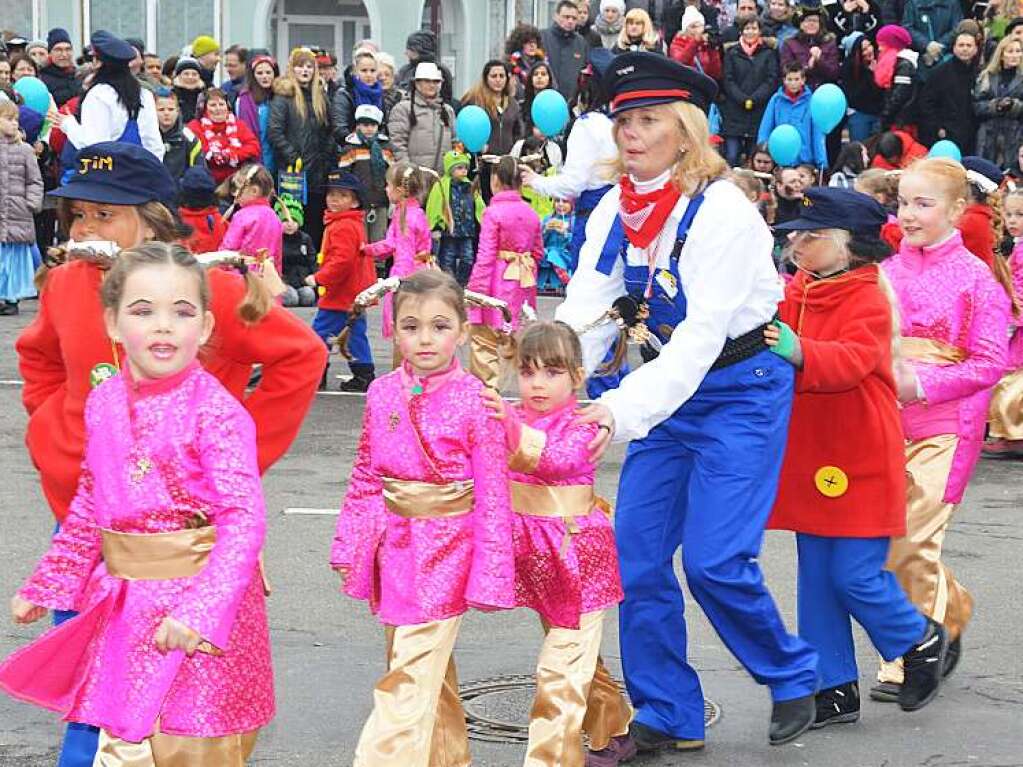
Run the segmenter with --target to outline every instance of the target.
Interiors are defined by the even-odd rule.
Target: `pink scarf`
[[[874,73],[875,83],[882,89],[886,90],[891,88],[893,81],[899,50],[888,48],[884,48],[879,54]]]

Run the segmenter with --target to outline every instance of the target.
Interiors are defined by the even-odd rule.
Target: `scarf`
[[[241,148],[241,143],[237,137],[238,130],[236,117],[229,113],[226,122],[216,123],[206,116],[199,119],[200,138],[207,154],[233,156],[237,156],[237,150]]]
[[[667,219],[681,196],[681,191],[670,181],[659,189],[643,194],[637,192],[634,183],[628,175],[623,175],[620,181],[621,192],[619,213],[626,236],[632,245],[639,248],[647,248],[661,231]]]
[[[382,187],[385,183],[386,179],[386,173],[389,167],[387,160],[384,155],[380,140],[375,136],[371,139],[365,137],[357,129],[356,132],[363,144],[369,148],[370,152],[370,166],[372,177],[374,184]]]
[[[899,51],[894,49],[886,49],[879,53],[874,73],[875,82],[880,89],[889,90],[892,86]]]
[[[747,43],[744,38],[740,37],[739,44],[746,55],[752,58],[760,46],[761,42],[759,37],[751,44]]]
[[[378,82],[371,86],[367,85],[357,78],[353,78],[353,90],[352,94],[355,107],[365,104],[370,104],[383,110],[383,90],[382,85]]]

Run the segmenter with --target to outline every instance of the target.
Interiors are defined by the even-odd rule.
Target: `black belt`
[[[727,367],[750,358],[769,348],[765,341],[764,332],[770,323],[766,323],[757,327],[736,339],[728,339],[718,357],[711,367],[711,371]]]

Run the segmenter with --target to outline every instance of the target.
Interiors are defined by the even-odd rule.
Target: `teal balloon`
[[[491,123],[487,112],[481,107],[474,105],[464,106],[459,112],[456,121],[456,130],[458,139],[462,141],[469,152],[480,152],[489,140],[491,132]]]
[[[550,87],[536,95],[531,106],[531,114],[533,123],[544,135],[549,137],[561,133],[569,121],[569,111],[567,102],[560,92]]]
[[[45,116],[49,110],[50,104],[50,94],[44,83],[39,79],[33,76],[25,76],[16,81],[13,85],[14,90],[22,96],[25,106],[37,113]]]
[[[845,115],[847,107],[847,101],[844,93],[838,86],[832,83],[827,83],[819,87],[811,96],[811,117],[813,122],[823,134],[829,133],[840,124]]]
[[[802,139],[797,129],[793,125],[783,124],[774,128],[768,139],[768,149],[771,156],[779,166],[792,166],[797,162],[802,146]]]
[[[953,141],[945,139],[937,142],[931,147],[928,157],[945,157],[960,162],[962,158],[961,150]]]

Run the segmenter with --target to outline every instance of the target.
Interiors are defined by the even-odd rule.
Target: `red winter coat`
[[[721,55],[717,48],[705,41],[695,39],[680,32],[675,37],[671,43],[669,50],[669,57],[688,67],[702,70],[704,74],[718,82],[722,81],[722,62]]]
[[[349,311],[357,294],[376,282],[376,270],[373,258],[360,250],[366,241],[363,213],[360,209],[340,212],[326,212],[324,216],[325,228],[321,250],[322,254],[322,263],[319,270],[313,275],[318,285],[326,290],[317,302],[321,309]]]
[[[240,166],[249,162],[261,162],[262,152],[260,141],[245,122],[238,119],[232,114],[223,122],[217,123],[204,117],[190,121],[187,127],[199,138],[204,156],[214,180],[218,185],[232,175]]]
[[[43,491],[57,520],[63,520],[77,487],[85,445],[84,406],[91,389],[90,372],[99,364],[111,365],[124,360],[124,349],[115,351],[105,329],[99,291],[103,273],[93,262],[73,261],[50,271],[40,296],[38,314],[16,341],[20,372],[24,380],[23,401],[29,415],[26,440],[33,463],[40,472]],[[326,347],[310,328],[286,310],[276,306],[259,322],[249,326],[238,317],[237,308],[244,299],[245,285],[241,276],[218,269],[208,271],[215,324],[213,334],[199,357],[203,364],[246,408],[256,423],[260,471],[265,472],[290,446],[314,397],[326,362]],[[255,363],[262,363],[262,381],[252,393],[245,393]]]
[[[995,238],[992,225],[993,213],[990,207],[982,203],[972,203],[966,207],[959,220],[957,226],[962,235],[963,243],[966,248],[984,262],[990,269],[994,270],[994,255]]]
[[[195,209],[180,207],[178,211],[182,221],[193,228],[193,233],[184,244],[194,254],[213,252],[220,250],[222,241],[227,231],[227,225],[216,206],[211,206],[203,209]]]
[[[904,534],[906,497],[904,443],[892,366],[892,308],[878,285],[878,268],[872,264],[828,280],[814,280],[801,271],[788,285],[778,316],[799,334],[804,360],[803,369],[797,373],[788,444],[781,473],[777,500],[768,527],[830,537],[891,537]],[[848,491],[837,497],[828,497],[819,489],[816,474],[824,467],[838,467],[848,478]],[[826,489],[835,472],[823,472],[820,487]]]

